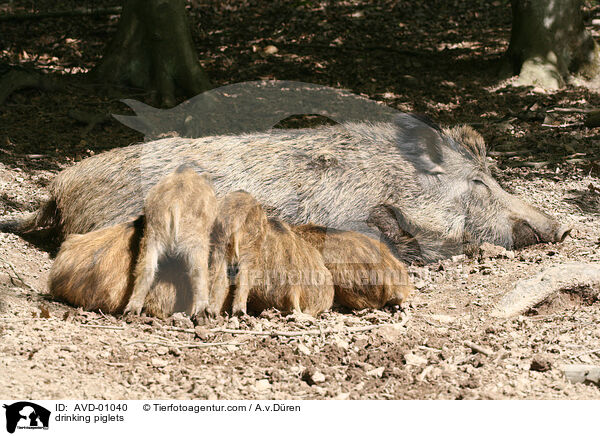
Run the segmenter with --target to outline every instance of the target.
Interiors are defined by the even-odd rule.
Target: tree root
[[[60,76],[52,75],[47,75],[36,72],[32,72],[20,70],[14,70],[9,72],[0,78],[0,106],[15,92],[24,89],[31,88],[35,88],[47,91],[54,91],[62,89],[65,87],[65,78]]]
[[[120,14],[122,9],[121,7],[109,7],[111,8],[93,9],[76,9],[65,11],[59,11],[39,12],[4,15],[0,15],[0,22],[16,21],[39,20],[49,18],[78,17],[76,16],[100,16],[116,14]]]

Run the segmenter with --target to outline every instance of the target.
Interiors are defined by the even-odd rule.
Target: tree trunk
[[[147,90],[153,93],[156,102],[164,106],[173,106],[177,96],[194,96],[210,88],[210,84],[207,77],[201,68],[194,48],[186,10],[183,0],[126,0],[116,34],[102,60],[92,73],[95,79],[99,81],[122,84]]]
[[[538,86],[547,89],[557,89],[563,87],[566,79],[571,73],[590,78],[598,74],[600,62],[598,47],[592,37],[585,29],[583,20],[581,0],[512,0],[512,8],[513,18],[510,45],[506,55],[504,68],[511,73],[520,75],[516,84]]]

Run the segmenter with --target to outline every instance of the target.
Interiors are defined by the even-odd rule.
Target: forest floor
[[[551,112],[555,107],[600,108],[598,91],[572,85],[556,93],[511,86],[510,80],[499,81],[496,72],[510,34],[510,6],[508,1],[446,1],[249,2],[205,0],[190,5],[195,39],[202,63],[215,86],[260,79],[296,80],[347,89],[401,110],[425,113],[444,125],[471,124],[486,138],[497,179],[507,189],[575,229],[563,243],[532,246],[509,255],[486,252],[410,269],[419,290],[402,310],[329,311],[317,319],[281,315],[272,310],[256,317],[226,318],[196,329],[184,315],[165,320],[143,318],[127,323],[120,318],[71,307],[48,298],[46,282],[55,246],[36,245],[16,235],[0,233],[0,398],[70,398],[139,399],[146,398],[261,399],[393,399],[600,398],[600,389],[596,385],[568,383],[559,367],[573,363],[600,365],[600,302],[569,293],[513,319],[496,319],[489,314],[502,296],[513,289],[517,281],[532,277],[548,267],[572,261],[595,262],[600,261],[600,137],[597,130],[578,125],[582,114]],[[56,172],[88,156],[144,139],[105,114],[129,113],[120,98],[149,98],[138,90],[100,88],[75,79],[71,87],[53,92],[26,90],[13,94],[0,108],[0,216],[34,210]],[[117,16],[0,21],[0,75],[14,67],[75,75],[93,68],[115,28]],[[339,329],[343,332],[294,336],[212,333],[215,328],[294,331]],[[77,121],[74,112],[101,115],[99,123],[88,126]],[[0,12],[24,12],[31,2],[15,0]],[[74,2],[38,1],[38,9],[72,7]],[[352,333],[352,327],[387,323],[399,325]],[[98,1],[95,6],[114,6],[120,2]]]

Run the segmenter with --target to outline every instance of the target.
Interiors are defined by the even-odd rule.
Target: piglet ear
[[[446,173],[442,166],[444,161],[443,150],[443,140],[439,129],[435,124],[424,121],[422,117],[410,114],[400,114],[394,117],[394,126],[396,129],[396,144],[403,157],[410,163],[420,172],[432,175],[436,175]]]

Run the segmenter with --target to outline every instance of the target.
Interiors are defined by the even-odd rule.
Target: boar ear
[[[414,165],[418,171],[432,175],[441,174],[446,173],[442,167],[443,160],[443,140],[440,134],[439,128],[432,122],[425,122],[421,117],[410,114],[400,114],[394,118],[394,125],[396,129],[396,143],[399,150],[405,159]]]
[[[193,170],[205,180],[212,183],[212,177],[205,167],[201,165],[194,159],[188,159],[182,160],[182,163],[177,166],[174,172],[179,173],[183,172],[187,170]]]
[[[462,125],[445,130],[444,133],[455,141],[458,147],[458,151],[466,155],[466,156],[479,162],[483,169],[487,169],[488,166],[486,156],[486,146],[484,138],[475,130],[471,127],[466,125]]]
[[[211,174],[205,171],[200,174],[200,175],[206,182],[211,183],[213,182],[213,179]]]
[[[381,204],[372,208],[366,222],[370,226],[374,226],[387,238],[393,242],[397,242],[396,239],[401,238],[413,237],[411,233],[413,230],[413,226],[408,218],[396,208],[388,204]]]

